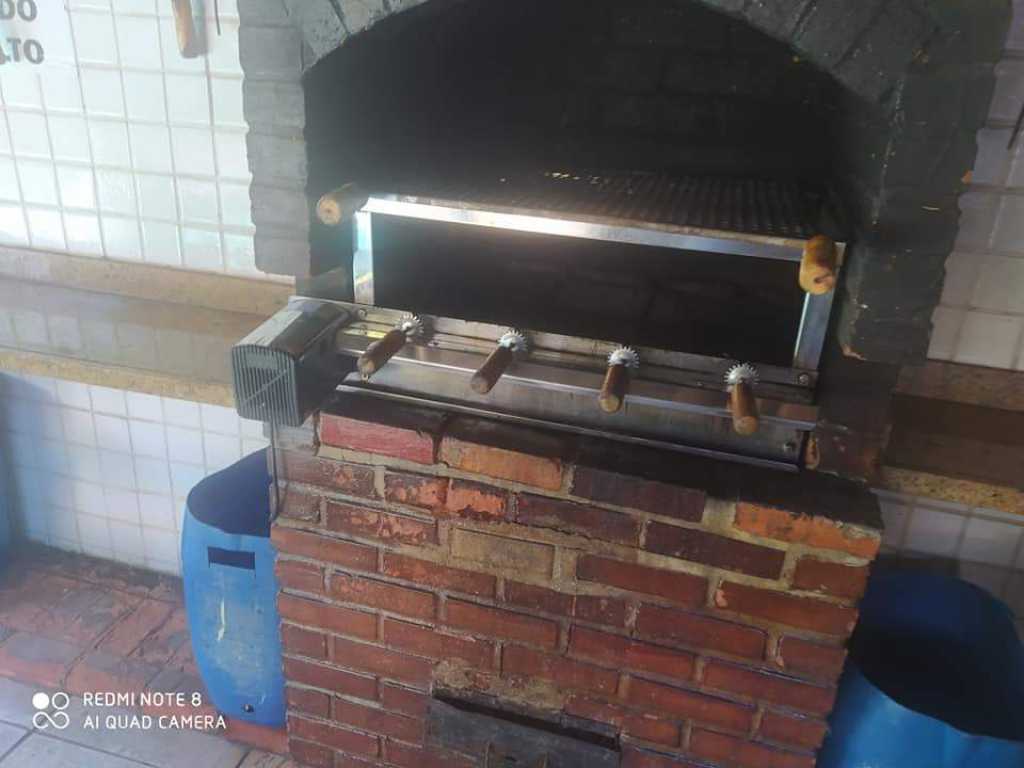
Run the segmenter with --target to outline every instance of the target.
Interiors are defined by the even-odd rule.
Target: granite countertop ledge
[[[4,249],[0,253],[0,370],[65,379],[223,405],[232,405],[230,348],[283,304],[293,289],[289,284],[86,258]]]

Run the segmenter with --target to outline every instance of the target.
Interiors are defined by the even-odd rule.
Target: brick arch
[[[892,91],[911,63],[925,54],[941,25],[933,15],[939,3],[927,6],[919,0],[714,0],[696,0],[701,4],[744,21],[768,35],[789,45],[799,54],[831,74],[851,91],[870,101],[875,101]],[[427,0],[282,0],[291,19],[300,31],[309,54],[303,65],[307,69],[343,44],[351,37],[390,17],[424,4]],[[429,0],[437,4],[451,4],[468,0]],[[978,5],[999,5],[1001,1],[994,3],[983,1]]]
[[[1001,52],[1010,16],[1009,0],[700,0],[701,4],[743,21],[792,47],[796,53],[831,74],[851,99],[846,135],[838,149],[857,242],[846,264],[842,298],[837,304],[835,336],[847,356],[893,364],[923,359],[927,350],[932,314],[941,293],[946,259],[953,246],[959,219],[958,199],[976,154],[975,136],[986,115],[994,82],[993,67]],[[240,44],[245,79],[245,108],[248,124],[257,264],[268,271],[303,276],[312,269],[308,239],[303,103],[301,75],[351,37],[396,14],[424,4],[428,0],[238,0],[242,21]],[[429,0],[432,8],[476,0]]]

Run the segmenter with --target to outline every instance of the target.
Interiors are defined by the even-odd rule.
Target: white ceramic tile
[[[77,56],[80,63],[117,65],[117,47],[115,40],[113,20],[110,14],[80,11],[72,11],[71,17]]]
[[[22,343],[32,346],[48,346],[48,331],[45,317],[42,313],[31,310],[15,310],[12,314],[13,323],[15,334]]]
[[[992,248],[1002,252],[1024,255],[1024,198],[1006,194],[1002,199],[992,239]]]
[[[114,117],[123,117],[125,113],[122,85],[118,72],[112,70],[89,68],[82,67],[80,71],[80,77],[84,99],[86,113],[92,115]]]
[[[968,521],[958,559],[1008,567],[1014,559],[1024,530],[1021,526],[1003,522],[974,517]]]
[[[53,164],[47,161],[27,160],[18,159],[17,163],[19,176],[21,180],[23,200],[27,203],[40,205],[59,206],[55,169]]]
[[[63,217],[65,233],[69,250],[74,253],[99,256],[103,254],[102,238],[98,216],[91,214],[65,213]]]
[[[86,209],[91,210],[96,208],[95,189],[95,182],[93,172],[90,168],[78,166],[69,166],[57,164],[57,180],[62,206],[66,208]]]
[[[884,527],[882,542],[884,546],[894,549],[899,549],[902,545],[910,510],[906,504],[889,501],[882,501],[881,505]]]
[[[993,119],[1011,122],[1015,120],[1019,111],[1022,97],[1024,97],[1024,61],[1013,59],[1005,59],[997,63],[995,70],[996,76],[996,84],[992,99],[990,110],[990,115]]]
[[[254,239],[252,234],[226,233],[223,237],[224,246],[225,266],[228,271],[249,274],[256,272],[254,248]]]
[[[69,315],[55,315],[48,316],[48,325],[51,346],[58,352],[71,354],[81,352],[83,348],[80,325],[78,319]]]
[[[3,93],[3,101],[7,106],[34,109],[42,109],[42,101],[40,79],[39,74],[30,68],[20,67],[5,67],[0,75],[0,87]]]
[[[978,152],[972,175],[971,183],[998,186],[1004,184],[1007,178],[1012,154],[1007,148],[1011,132],[1009,128],[982,128],[977,135]]]
[[[58,160],[67,160],[84,163],[91,163],[90,149],[85,119],[81,116],[69,115],[48,115],[47,120],[52,148],[53,157]]]
[[[67,248],[64,232],[63,219],[58,209],[46,208],[39,208],[28,206],[25,211],[32,247],[59,250]]]
[[[137,525],[132,525],[117,521],[111,520],[109,525],[111,540],[115,557],[120,561],[135,565],[142,565],[146,562],[141,528]]]
[[[50,158],[51,154],[45,118],[41,114],[13,112],[7,112],[7,119],[10,124],[10,139],[14,155],[18,158]]]
[[[172,499],[167,494],[140,493],[138,497],[141,523],[144,528],[157,528],[175,531],[175,518]],[[164,471],[168,470],[167,464]]]
[[[0,199],[11,201],[21,201],[21,196],[15,164],[14,159],[7,157],[0,157]]]
[[[249,188],[247,184],[239,184],[221,183],[220,188],[221,204],[223,212],[223,220],[226,225],[240,227],[252,227],[251,202]]]
[[[185,497],[198,482],[204,478],[206,473],[202,467],[174,462],[170,462],[170,466],[172,486],[173,492],[175,497]]]
[[[101,169],[96,171],[96,178],[98,189],[100,210],[128,215],[136,215],[136,205],[133,175],[129,172],[118,170],[109,170]]]
[[[138,489],[143,492],[161,494],[169,494],[171,489],[168,465],[165,459],[148,458],[136,455],[135,460],[135,474]]]
[[[82,549],[85,553],[93,556],[109,558],[113,556],[113,547],[111,541],[108,520],[103,517],[85,514],[77,514],[77,520]]]
[[[903,547],[910,551],[929,554],[951,556],[955,553],[966,521],[963,516],[925,507],[914,507],[906,532]]]
[[[169,132],[165,126],[130,123],[129,128],[130,144],[134,167],[138,170],[146,172],[168,173],[172,172],[172,167]]]
[[[73,507],[76,511],[91,515],[102,516],[106,515],[106,499],[102,485],[79,481],[74,481],[72,487]]]
[[[163,67],[166,72],[201,73],[205,71],[205,58],[200,56],[189,58],[182,57],[178,47],[174,19],[169,17],[160,18],[159,26],[160,40],[160,48],[163,58]]]
[[[131,168],[128,131],[126,123],[120,121],[104,119],[89,119],[88,128],[95,165],[117,168],[127,170]]]
[[[241,74],[241,67],[239,61],[239,23],[230,20],[222,19],[221,28],[223,33],[217,37],[213,24],[208,27],[209,50],[208,59],[211,73],[222,75],[234,75]]]
[[[156,19],[151,17],[130,16],[118,15],[116,19],[118,43],[122,65],[126,67],[155,70],[159,71],[162,67],[160,51],[159,28]]]
[[[232,408],[204,403],[200,405],[202,420],[203,431],[220,433],[226,435],[238,435],[240,431],[240,420],[236,411]]]
[[[132,450],[137,456],[166,458],[167,451],[163,424],[132,419],[129,423]]]
[[[971,312],[965,316],[953,360],[958,363],[1005,368],[1009,368],[1014,364],[1021,337],[1021,328],[1024,318],[1018,317]]]
[[[81,551],[76,516],[72,510],[59,507],[49,507],[46,511],[48,516],[47,527],[50,534],[50,541],[51,545],[67,551]]]
[[[239,438],[209,433],[204,433],[203,437],[204,451],[206,459],[206,467],[208,472],[218,471],[238,461],[241,457]]]
[[[208,129],[173,126],[171,132],[176,173],[204,176],[215,176],[214,155],[211,133]]]
[[[62,439],[40,439],[35,447],[38,467],[48,473],[68,474],[68,464],[65,446]]]
[[[178,230],[176,225],[170,223],[143,220],[142,224],[144,255],[144,261],[166,265],[179,266],[181,261],[178,239]]]
[[[211,180],[188,179],[184,178],[178,180],[178,191],[182,221],[193,223],[217,223],[219,219],[218,212],[217,185]]]
[[[983,260],[971,300],[973,306],[987,311],[1005,313],[1024,314],[1024,259],[990,256]],[[1024,241],[1020,244],[1024,247]]]
[[[218,77],[213,77],[210,81],[210,86],[212,97],[214,124],[221,127],[236,126],[240,128],[246,128],[247,124],[244,117],[243,106],[243,89],[241,80]]]
[[[83,109],[80,84],[76,70],[70,68],[50,67],[40,81],[45,107],[48,112],[58,112],[81,113]]]
[[[159,422],[163,421],[163,415],[160,396],[128,391],[125,395],[128,414],[131,418],[141,420]]]
[[[88,385],[79,382],[67,380],[60,380],[56,382],[58,402],[62,405],[72,408],[89,410],[91,407]]]
[[[166,120],[166,105],[162,77],[159,73],[141,72],[124,72],[125,98],[128,117],[133,120],[162,121]]]
[[[249,170],[245,134],[240,132],[229,132],[217,130],[214,135],[219,175],[223,178],[239,179],[248,181],[251,177]]]
[[[173,177],[165,175],[137,174],[136,179],[139,198],[139,205],[142,216],[146,218],[169,221],[174,221],[177,217],[177,212],[175,200],[175,187]]]
[[[25,216],[23,210],[20,206],[8,205],[0,205],[0,243],[15,245],[29,245],[29,236]]]
[[[987,250],[1001,201],[1000,195],[975,190],[971,190],[961,196],[959,202],[961,213],[956,244],[956,250],[977,252]]]
[[[223,260],[221,254],[219,232],[186,227],[181,232],[184,265],[190,269],[212,271],[223,271]]]
[[[260,421],[239,418],[240,434],[244,437],[249,438],[262,439],[265,437],[264,430],[264,423]]]
[[[210,98],[205,75],[166,74],[165,79],[167,94],[167,104],[170,122],[177,124],[209,125],[210,121]]]
[[[138,495],[133,491],[113,487],[108,485],[104,485],[104,493],[107,519],[138,524],[139,518]]]
[[[242,455],[247,456],[260,450],[267,448],[269,444],[268,440],[264,438],[243,438],[242,443]]]
[[[194,402],[164,397],[162,399],[164,419],[166,423],[186,427],[190,427],[198,430],[201,426],[200,413],[200,407],[198,403]]]
[[[147,563],[176,563],[180,546],[179,534],[172,530],[164,530],[152,528],[143,528],[143,535],[145,555]]]
[[[127,420],[121,417],[96,414],[94,420],[98,448],[108,450],[129,453],[133,450]]]
[[[167,425],[166,429],[168,454],[172,461],[195,464],[205,464],[202,442],[202,433],[196,429],[191,429]]]
[[[64,433],[68,441],[83,445],[96,446],[96,435],[93,420],[93,415],[90,410],[63,409],[61,413]]]
[[[133,260],[137,261],[142,259],[142,248],[139,230],[139,224],[136,218],[125,218],[103,215],[101,222],[107,256],[114,259]]]
[[[101,482],[102,473],[100,467],[98,450],[92,447],[84,446],[69,446],[67,452],[70,475],[74,478],[90,482]]]
[[[99,413],[124,416],[127,416],[127,408],[123,390],[93,385],[90,389],[93,410]]]

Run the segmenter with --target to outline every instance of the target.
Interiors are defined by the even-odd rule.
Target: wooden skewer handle
[[[390,331],[382,338],[368,345],[360,357],[357,364],[361,377],[367,381],[372,375],[378,371],[407,343],[406,332],[398,328]]]
[[[366,204],[368,197],[356,183],[348,183],[323,195],[317,203],[316,212],[320,221],[329,226],[337,226],[349,219]]]
[[[474,392],[482,395],[490,392],[514,359],[514,353],[510,348],[498,345],[492,352],[483,364],[472,376],[470,384]]]
[[[177,40],[180,54],[185,58],[195,58],[199,53],[191,0],[172,0]]]
[[[628,368],[624,365],[609,365],[607,371],[599,397],[599,405],[603,411],[610,414],[618,412],[622,407],[628,386],[629,376]]]
[[[759,418],[757,404],[751,386],[747,383],[738,383],[732,387],[730,397],[730,408],[732,416],[734,432],[741,435],[750,435],[755,433],[759,426]]]
[[[805,244],[802,256],[799,274],[799,284],[804,291],[813,295],[822,295],[835,289],[838,257],[837,251],[834,241],[824,235],[818,235],[813,237]]]

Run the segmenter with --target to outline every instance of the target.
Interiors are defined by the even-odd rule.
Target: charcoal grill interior
[[[831,78],[795,56],[789,48],[743,23],[691,1],[535,0],[507,3],[478,0],[436,0],[393,16],[352,39],[317,64],[305,78],[310,197],[315,198],[345,182],[356,181],[374,192],[419,191],[447,197],[446,186],[475,190],[478,198],[539,197],[543,207],[579,210],[627,205],[632,195],[619,195],[624,186],[636,190],[678,179],[701,200],[688,208],[697,225],[805,237],[816,223],[803,190],[829,188],[834,130],[841,116],[839,88]],[[342,266],[347,256],[336,231],[316,228],[312,234],[315,271]],[[656,194],[639,196],[655,207],[630,211],[632,215],[654,221],[674,215]]]

